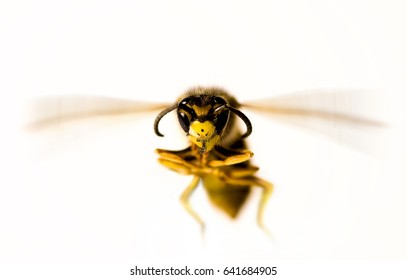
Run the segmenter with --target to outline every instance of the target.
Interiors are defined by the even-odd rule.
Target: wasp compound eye
[[[190,125],[190,121],[187,115],[183,112],[177,112],[178,120],[182,128],[185,132],[188,132],[189,130]]]
[[[220,134],[225,127],[228,121],[229,117],[229,111],[227,110],[223,110],[225,111],[220,112],[215,119],[214,122],[216,129],[217,133]]]

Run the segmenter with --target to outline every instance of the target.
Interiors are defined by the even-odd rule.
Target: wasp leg
[[[223,174],[227,174],[228,177],[235,178],[240,178],[252,176],[260,169],[257,167],[252,166],[248,166],[243,168],[237,167],[230,168],[232,169],[226,172],[228,173],[223,172],[225,173]]]
[[[160,158],[176,163],[184,163],[190,165],[184,158],[180,156],[175,153],[173,153],[170,151],[162,150],[158,150],[157,148],[156,152],[159,154]]]
[[[263,220],[265,208],[270,197],[273,191],[273,184],[259,178],[255,177],[256,181],[257,181],[257,185],[263,188],[263,190],[261,198],[259,205],[257,218],[257,222],[260,228],[261,228],[267,232],[268,232],[268,230],[264,224]]]
[[[265,226],[263,220],[265,207],[272,193],[273,189],[273,184],[254,176],[251,176],[243,178],[235,178],[226,176],[224,179],[226,183],[231,185],[242,186],[258,186],[264,189],[262,193],[261,199],[259,204],[257,218],[257,222],[260,228],[266,232],[269,233],[268,229]]]
[[[162,158],[160,158],[158,159],[159,163],[172,170],[178,173],[186,175],[190,175],[193,174],[193,171],[190,165],[182,162],[180,163],[169,160]]]
[[[247,161],[253,156],[253,153],[250,151],[246,151],[240,154],[230,156],[223,160],[215,160],[209,161],[209,166],[213,167],[217,167],[233,165]]]
[[[156,151],[159,155],[160,157],[158,160],[160,163],[170,169],[182,174],[191,174],[196,168],[196,166],[192,164],[187,161],[182,157],[183,151],[175,152],[164,150],[157,149]]]
[[[203,221],[199,216],[192,208],[190,205],[189,200],[190,197],[198,185],[200,178],[199,176],[194,176],[193,179],[186,189],[185,189],[181,195],[180,200],[183,206],[188,213],[200,224],[202,234],[204,231],[205,225]]]

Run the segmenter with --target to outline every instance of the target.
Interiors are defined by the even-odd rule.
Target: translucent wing
[[[318,90],[320,91],[305,91],[282,95],[266,99],[240,104],[247,108],[270,115],[273,119],[322,133],[342,143],[349,145],[369,154],[377,154],[385,142],[383,130],[388,125],[381,119],[385,119],[386,104],[379,101],[379,94],[365,91]]]
[[[114,117],[128,115],[134,115],[142,113],[161,110],[169,105],[149,102],[145,102],[107,97],[95,96],[60,96],[58,97],[46,97],[35,100],[29,105],[30,117],[30,122],[27,128],[36,130],[53,126],[64,123],[75,121],[80,121],[93,118],[102,117]]]

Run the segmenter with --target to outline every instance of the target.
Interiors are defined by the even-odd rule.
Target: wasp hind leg
[[[270,236],[270,232],[266,226],[265,226],[263,221],[265,208],[273,190],[273,184],[255,176],[247,176],[249,177],[235,178],[231,177],[227,177],[224,179],[226,183],[231,185],[238,186],[250,186],[252,187],[257,186],[262,188],[262,192],[261,197],[258,208],[257,218],[257,222],[260,228],[264,231]]]
[[[181,203],[186,211],[199,223],[201,229],[201,233],[203,234],[205,229],[205,225],[203,221],[200,217],[192,208],[189,202],[189,199],[192,194],[198,185],[200,178],[199,176],[194,176],[193,179],[186,189],[185,189],[181,195],[180,199]]]

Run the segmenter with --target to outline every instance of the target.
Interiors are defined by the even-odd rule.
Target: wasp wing
[[[383,131],[389,125],[380,119],[385,118],[386,110],[386,102],[379,102],[380,95],[371,91],[323,90],[305,91],[281,95],[265,99],[244,103],[240,105],[268,115],[275,119],[289,124],[319,132],[336,140],[370,154],[376,154],[386,142]]]
[[[31,131],[51,127],[60,124],[76,121],[80,121],[100,117],[115,117],[127,115],[136,115],[142,113],[150,112],[164,109],[169,104],[162,104],[150,102],[146,102],[108,97],[96,96],[84,96],[80,95],[76,96],[45,97],[37,99],[29,104],[30,120],[28,127]]]

